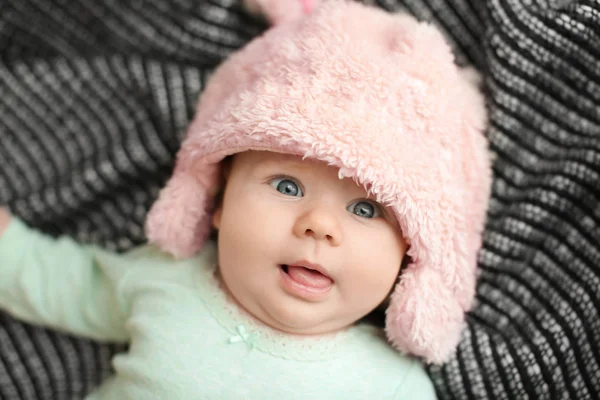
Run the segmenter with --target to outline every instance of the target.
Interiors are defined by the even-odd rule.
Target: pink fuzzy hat
[[[410,261],[394,290],[386,314],[386,332],[391,343],[401,351],[422,357],[426,362],[441,363],[448,359],[458,343],[465,312],[469,310],[474,296],[476,272],[476,254],[479,249],[490,187],[490,166],[486,141],[482,133],[486,122],[484,101],[473,80],[455,66],[451,50],[437,30],[406,15],[392,15],[360,4],[335,1],[317,6],[311,13],[312,3],[293,0],[254,0],[254,6],[271,12],[267,15],[277,25],[233,55],[217,69],[201,96],[196,115],[179,153],[174,173],[149,213],[146,229],[149,241],[178,257],[188,257],[203,248],[211,227],[211,211],[220,173],[220,161],[228,155],[249,150],[263,150],[291,154],[321,160],[339,168],[340,176],[351,177],[366,187],[382,203],[392,207],[409,246]]]

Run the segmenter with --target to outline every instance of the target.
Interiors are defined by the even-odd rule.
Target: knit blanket
[[[479,258],[480,273],[474,310],[469,313],[459,348],[450,362],[440,367],[427,367],[440,399],[599,399],[600,391],[600,0],[379,0],[376,5],[390,11],[405,11],[439,26],[451,42],[460,64],[471,64],[483,74],[491,121],[487,132],[494,158],[494,184],[483,246]],[[147,210],[173,168],[174,156],[207,78],[218,63],[264,29],[265,25],[246,14],[236,0],[3,0],[0,6],[0,204],[6,204],[30,225],[53,235],[68,234],[80,241],[122,251],[144,241],[143,224]],[[27,325],[0,313],[0,399],[80,399],[110,373],[110,359],[123,345],[102,344]]]

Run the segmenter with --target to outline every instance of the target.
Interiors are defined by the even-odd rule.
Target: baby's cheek
[[[398,251],[390,246],[394,245],[391,242],[388,248],[383,248],[373,257],[371,265],[371,272],[370,276],[373,287],[377,289],[383,296],[387,296],[388,292],[396,283],[399,275],[402,262],[402,254]]]
[[[355,240],[352,246],[355,250],[349,255],[365,266],[364,270],[368,270],[381,277],[392,277],[392,280],[398,275],[404,254],[404,244],[399,236],[387,230],[380,230],[368,235],[364,236],[358,240]]]
[[[354,301],[364,303],[360,306],[367,308],[372,308],[378,305],[381,301],[387,297],[391,289],[396,282],[400,268],[399,257],[392,257],[384,252],[381,251],[373,253],[362,253],[361,258],[354,254],[349,254],[346,262],[354,264],[348,277],[347,286],[352,294]]]

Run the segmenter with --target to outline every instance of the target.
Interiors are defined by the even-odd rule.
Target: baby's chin
[[[314,312],[308,313],[304,310],[299,310],[282,304],[280,307],[269,307],[258,309],[254,317],[273,329],[289,335],[308,336],[319,336],[336,334],[347,329],[356,322],[346,323],[337,321],[325,316],[318,318]],[[310,315],[304,315],[305,313]]]
[[[302,337],[318,337],[332,335],[342,332],[348,329],[351,326],[327,326],[319,325],[315,326],[308,324],[300,325],[296,320],[294,325],[290,325],[277,321],[275,324],[272,320],[268,323],[263,321],[263,323],[276,331],[286,335]]]
[[[269,297],[258,299],[237,296],[230,289],[223,279],[222,275],[217,270],[215,274],[220,284],[221,289],[225,290],[228,301],[238,307],[248,317],[253,319],[257,322],[283,334],[302,336],[315,336],[332,335],[345,330],[355,324],[359,320],[347,322],[336,319],[335,313],[325,309],[326,305],[309,304],[290,298],[284,295],[275,299]]]

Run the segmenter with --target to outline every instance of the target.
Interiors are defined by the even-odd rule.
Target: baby
[[[0,208],[0,307],[20,319],[100,340],[130,342],[128,351],[114,358],[115,375],[88,396],[92,399],[432,399],[436,395],[420,361],[442,363],[456,348],[464,318],[474,296],[476,256],[480,244],[490,182],[490,169],[483,131],[485,115],[482,97],[454,64],[450,50],[436,30],[403,14],[394,16],[357,4],[333,2],[315,7],[308,3],[276,3],[272,7],[264,1],[257,6],[277,25],[232,56],[216,71],[200,99],[198,111],[180,151],[174,173],[149,213],[146,229],[150,244],[120,255],[65,239],[52,239],[32,230]],[[360,321],[380,305],[387,307],[385,330]],[[219,233],[216,241],[207,239],[212,229]]]

